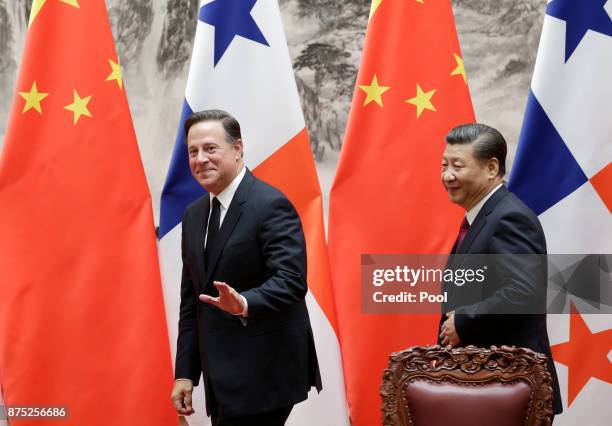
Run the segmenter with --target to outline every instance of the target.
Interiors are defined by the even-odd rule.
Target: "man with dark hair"
[[[253,176],[243,163],[243,143],[238,121],[227,113],[218,109],[193,113],[186,121],[185,130],[190,168],[193,176],[209,193],[187,207],[183,218],[181,299],[174,388],[172,394],[172,400],[179,414],[188,415],[193,412],[191,401],[192,390],[203,372],[207,410],[214,426],[283,425],[295,404],[306,399],[312,385],[321,391],[321,381],[311,327],[304,298],[307,292],[305,241],[300,220],[293,206],[281,192]]]
[[[470,267],[483,260],[479,255],[496,255],[487,269],[485,281],[476,288],[467,284],[459,286],[451,282],[443,284],[448,297],[440,323],[439,343],[452,346],[471,345],[486,347],[493,345],[512,345],[529,348],[548,356],[548,367],[553,379],[553,410],[555,414],[562,412],[562,407],[556,371],[552,359],[546,325],[546,291],[547,273],[545,236],[537,215],[504,186],[502,179],[505,172],[506,142],[497,130],[481,124],[466,124],[452,129],[446,137],[447,144],[443,155],[441,179],[451,201],[461,206],[466,212],[457,240],[452,250],[453,257],[448,266],[454,269]]]

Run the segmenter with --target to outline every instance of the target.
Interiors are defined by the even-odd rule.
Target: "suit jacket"
[[[448,295],[448,302],[443,308],[445,313],[455,309],[455,327],[463,345],[487,347],[491,345],[512,345],[529,348],[548,357],[548,367],[553,379],[553,411],[559,414],[562,410],[558,380],[550,348],[546,325],[546,290],[547,278],[546,243],[544,233],[537,215],[503,185],[487,200],[471,225],[460,247],[453,247],[454,256],[447,266],[453,269],[481,268],[485,261],[487,268],[483,284],[465,284],[459,287],[453,283],[444,283],[444,290]],[[473,256],[477,254],[505,256]],[[439,325],[447,318],[443,315]]]
[[[248,415],[291,405],[306,399],[309,389],[314,386],[321,391],[321,379],[305,298],[307,290],[305,241],[300,220],[293,206],[281,192],[253,176],[248,169],[234,195],[218,233],[209,266],[204,264],[204,242],[210,205],[209,195],[204,196],[187,207],[183,218],[182,252],[183,264],[175,378],[190,378],[197,385],[202,371],[206,393],[207,412],[211,412],[211,389],[216,403],[229,415]],[[248,300],[248,318],[244,326],[239,318],[198,300],[200,293],[218,296],[213,280],[226,282]]]

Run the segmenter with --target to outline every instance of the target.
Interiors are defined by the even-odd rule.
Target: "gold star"
[[[424,4],[424,0],[415,0],[417,3]]]
[[[373,15],[376,11],[378,7],[379,7],[383,0],[372,0],[369,18],[370,21]]]
[[[381,107],[383,107],[382,96],[383,93],[391,88],[387,86],[379,86],[376,74],[373,75],[372,81],[370,85],[359,85],[359,88],[364,91],[367,95],[363,105],[364,107],[368,104],[373,101],[377,103]]]
[[[461,57],[454,53],[454,57],[457,64],[457,67],[451,72],[450,76],[461,75],[463,78],[465,83],[467,84],[467,78],[463,60]]]
[[[80,8],[80,6],[78,2],[78,0],[59,0],[64,3],[72,6],[76,8]]]
[[[33,0],[32,5],[28,26],[30,26],[35,19],[38,14],[47,1],[48,0]],[[78,0],[59,0],[62,2],[76,8],[80,8],[80,5],[78,4]]]
[[[116,81],[121,91],[123,86],[122,75],[121,66],[117,63],[110,59],[108,59],[109,64],[112,70],[112,71],[108,76],[105,81]]]
[[[88,104],[92,97],[91,95],[84,98],[80,97],[76,90],[74,90],[74,99],[73,103],[66,106],[64,108],[73,112],[74,114],[74,122],[75,126],[82,115],[86,116],[91,118],[92,116],[90,112],[87,107]]]
[[[418,119],[422,112],[426,109],[433,111],[437,111],[431,102],[431,99],[437,89],[434,89],[428,92],[424,92],[418,84],[416,86],[416,97],[406,100],[405,102],[415,105],[417,108],[416,114]]]
[[[28,26],[31,26],[32,23],[46,2],[48,0],[33,0]]]
[[[26,102],[22,111],[24,113],[33,108],[41,114],[42,114],[41,101],[50,94],[46,93],[38,92],[37,85],[36,81],[34,81],[31,88],[30,92],[19,92],[20,96],[25,99]]]

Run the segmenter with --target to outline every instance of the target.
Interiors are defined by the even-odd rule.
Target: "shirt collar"
[[[469,224],[471,226],[473,222],[482,208],[486,202],[504,183],[500,183],[494,188],[486,195],[471,209],[466,213],[466,217]]]
[[[219,193],[216,197],[219,201],[223,209],[227,210],[237,190],[239,185],[244,177],[247,168],[243,166],[241,170],[237,175],[224,190]],[[211,204],[215,195],[209,193]]]

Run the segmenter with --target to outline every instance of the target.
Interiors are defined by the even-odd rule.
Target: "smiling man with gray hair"
[[[545,236],[539,220],[532,210],[506,188],[503,181],[507,148],[504,138],[497,130],[482,124],[466,124],[453,128],[446,137],[446,146],[442,159],[441,181],[451,201],[461,206],[466,211],[452,254],[456,255],[452,268],[479,255],[499,255],[488,271],[477,298],[464,287],[445,282],[449,297],[440,322],[439,343],[452,346],[471,345],[486,347],[493,345],[512,345],[529,348],[548,357],[548,367],[553,379],[553,412],[558,415],[562,410],[558,380],[551,353],[546,324],[546,291],[547,273]]]

